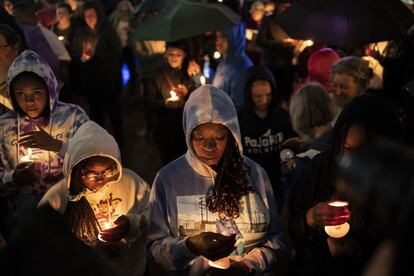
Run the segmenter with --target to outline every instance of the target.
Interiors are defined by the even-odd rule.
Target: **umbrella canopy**
[[[175,41],[181,39],[186,38],[204,33],[208,31],[221,30],[236,24],[240,20],[240,16],[229,8],[222,4],[207,4],[185,1],[177,3],[173,6],[166,9],[159,14],[151,17],[138,24],[131,36],[131,40],[156,40]]]
[[[330,45],[342,47],[353,47],[375,42],[402,38],[407,30],[414,22],[414,17],[410,10],[402,3],[398,0],[311,0],[297,0],[276,19],[290,37],[298,39],[311,39],[320,42],[324,42]]]

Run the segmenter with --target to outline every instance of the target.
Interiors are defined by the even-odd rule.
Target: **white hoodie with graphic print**
[[[130,222],[130,231],[127,237],[121,241],[126,245],[121,248],[120,257],[111,259],[115,265],[117,270],[121,272],[121,275],[142,275],[145,269],[146,263],[146,256],[145,245],[148,223],[148,203],[150,190],[148,184],[131,170],[122,167],[120,159],[120,152],[117,143],[109,133],[94,122],[90,121],[82,125],[78,130],[69,144],[64,160],[64,164],[63,173],[65,178],[49,189],[40,202],[39,206],[47,204],[64,215],[69,199],[69,188],[72,169],[81,161],[93,156],[103,156],[108,157],[114,160],[119,170],[119,177],[105,185],[103,188],[96,192],[85,189],[85,193],[83,194],[91,206],[99,223],[102,224],[108,221],[109,216],[111,222],[115,221],[118,216],[126,215]]]
[[[236,112],[229,96],[224,92],[210,85],[205,85],[192,92],[184,108],[183,123],[188,149],[186,154],[161,169],[157,175],[151,190],[150,203],[150,224],[148,237],[149,241],[148,247],[150,262],[156,269],[158,264],[170,275],[202,275],[208,268],[208,260],[202,256],[196,256],[186,247],[186,238],[202,232],[218,232],[220,219],[219,214],[209,212],[205,206],[206,195],[213,186],[216,173],[211,167],[201,162],[194,152],[191,143],[191,133],[199,125],[210,122],[223,125],[229,129],[241,150],[240,133]],[[238,259],[256,271],[258,275],[273,268],[278,256],[284,248],[280,240],[281,231],[276,204],[268,177],[263,168],[253,161],[244,156],[244,161],[251,171],[248,180],[254,191],[240,200],[240,217],[233,219],[240,234],[236,244],[238,253],[242,252]]]

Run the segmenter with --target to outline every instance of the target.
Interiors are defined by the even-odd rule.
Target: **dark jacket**
[[[376,96],[358,96],[344,108],[336,122],[332,134],[332,151],[325,152],[314,157],[301,182],[296,191],[292,191],[291,196],[292,205],[290,209],[289,230],[296,252],[292,275],[331,275],[333,271],[337,275],[360,275],[366,262],[370,257],[378,241],[379,235],[375,222],[369,221],[364,210],[352,210],[352,203],[349,207],[351,212],[350,231],[345,237],[339,240],[353,249],[352,254],[340,257],[332,257],[327,244],[327,236],[323,227],[311,228],[306,224],[306,213],[319,202],[327,202],[337,199],[348,200],[336,192],[336,160],[343,152],[347,134],[350,128],[354,126],[361,126],[365,131],[366,136],[365,143],[369,143],[373,138],[382,137],[397,139],[401,136],[398,117],[392,105],[384,99]]]
[[[290,209],[289,230],[297,253],[291,268],[291,275],[331,275],[333,271],[337,275],[360,275],[367,261],[371,255],[376,245],[377,240],[375,224],[368,222],[364,215],[353,212],[352,207],[350,205],[351,219],[349,223],[351,227],[350,232],[341,240],[354,247],[354,251],[351,256],[341,257],[332,257],[327,244],[327,240],[328,236],[325,232],[323,227],[311,228],[306,224],[306,212],[318,202],[324,202],[331,201],[336,198],[336,192],[334,175],[335,175],[336,166],[331,152],[326,152],[318,155],[313,159],[309,168],[306,172],[299,191],[294,199],[294,206]]]
[[[238,113],[239,124],[241,129],[242,141],[244,154],[258,163],[263,167],[268,174],[273,186],[274,192],[278,198],[280,191],[280,164],[279,153],[282,142],[288,138],[294,136],[294,132],[291,128],[289,114],[279,107],[277,88],[272,74],[265,66],[255,66],[248,69],[246,73],[246,77],[244,86],[245,106]],[[258,80],[266,80],[270,83],[272,90],[272,101],[269,107],[269,113],[264,119],[260,118],[255,112],[251,95],[251,85]]]

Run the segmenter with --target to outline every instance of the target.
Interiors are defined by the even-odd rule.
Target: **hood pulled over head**
[[[236,142],[241,154],[242,152],[242,148],[240,130],[236,110],[229,96],[223,91],[211,85],[203,85],[192,92],[184,107],[183,120],[183,126],[185,134],[187,146],[192,155],[196,156],[193,149],[191,141],[191,135],[194,129],[198,126],[205,123],[211,123],[220,124],[226,127],[232,134]]]
[[[68,188],[71,181],[71,174],[74,167],[82,161],[90,157],[99,156],[107,157],[115,161],[119,174],[118,178],[111,182],[117,182],[122,176],[122,168],[119,148],[114,138],[104,129],[96,123],[92,121],[88,121],[81,125],[69,143],[67,151],[64,160],[63,173],[67,180]]]
[[[22,73],[26,72],[30,72],[35,74],[41,78],[45,83],[47,87],[49,96],[50,110],[52,112],[55,102],[58,97],[58,82],[51,68],[46,61],[43,60],[39,55],[34,52],[30,50],[25,50],[13,61],[9,69],[7,79],[7,89],[9,98],[15,110],[18,110],[11,96],[11,83],[16,77]]]

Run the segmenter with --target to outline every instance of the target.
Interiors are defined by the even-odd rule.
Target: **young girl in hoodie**
[[[17,209],[36,206],[40,199],[50,186],[62,178],[62,171],[63,159],[68,143],[80,125],[87,121],[88,117],[82,109],[75,105],[63,103],[58,100],[58,83],[49,65],[40,56],[29,50],[25,50],[12,63],[8,72],[7,83],[8,95],[13,106],[13,110],[0,116],[0,194],[2,227],[6,224],[8,229],[1,229],[7,233],[12,224],[10,220]],[[30,160],[35,162],[26,163]]]
[[[227,263],[226,269],[219,272],[231,275],[245,275],[256,272],[260,274],[272,269],[283,246],[280,241],[280,230],[276,204],[268,177],[264,170],[256,163],[243,155],[239,127],[236,112],[230,97],[224,92],[210,85],[204,85],[192,92],[184,107],[183,124],[188,149],[186,153],[163,168],[158,174],[152,187],[150,202],[149,255],[151,262],[150,271],[157,275],[162,275],[160,271],[152,271],[163,268],[164,273],[178,275],[203,275],[207,272],[214,276],[219,270],[212,261],[223,258],[219,263]],[[232,231],[219,231],[215,222],[219,219],[234,220],[229,226],[241,232]],[[233,252],[235,244],[241,251],[238,256],[228,256]]]
[[[113,137],[101,127],[91,120],[80,127],[69,145],[64,164],[64,178],[50,189],[49,189],[38,205],[49,205],[65,216],[72,231],[78,238],[86,244],[103,251],[121,275],[142,275],[145,269],[146,261],[145,245],[148,214],[149,187],[146,182],[133,172],[121,166],[119,147]]]

